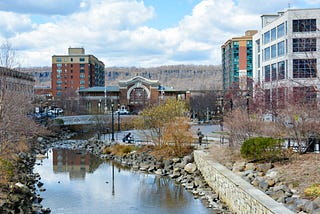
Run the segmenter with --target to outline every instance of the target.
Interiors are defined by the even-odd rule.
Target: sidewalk
[[[205,145],[215,144],[217,145],[224,144],[228,143],[227,135],[226,132],[221,131],[219,125],[193,125],[191,128],[191,130],[195,139],[198,139],[197,132],[198,128],[200,128],[200,131],[203,133],[204,137],[201,142]]]

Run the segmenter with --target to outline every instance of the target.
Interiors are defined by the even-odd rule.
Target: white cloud
[[[271,0],[266,4],[264,0],[253,1],[249,0],[204,0],[195,6],[191,14],[187,14],[175,27],[159,30],[147,26],[148,21],[156,17],[154,7],[146,7],[142,1],[138,0],[53,0],[43,0],[36,12],[31,12],[21,6],[23,0],[3,0],[0,4],[0,10],[8,10],[17,6],[16,13],[10,12],[0,12],[0,26],[2,30],[0,34],[0,42],[8,39],[24,58],[23,62],[25,66],[51,65],[51,55],[58,54],[66,54],[68,47],[84,47],[87,54],[94,54],[108,66],[144,66],[148,67],[166,64],[220,64],[220,46],[227,40],[233,37],[244,35],[246,30],[260,29],[260,15],[267,13],[276,13],[284,9],[288,3],[283,0]],[[46,12],[44,8],[56,2],[65,11],[54,11]],[[34,13],[42,13],[47,17],[46,22],[32,22]],[[25,0],[32,5],[39,0]],[[315,5],[320,0],[307,0]],[[293,4],[297,5],[302,0],[293,0]],[[74,8],[70,8],[70,4],[75,4]],[[5,7],[3,2],[9,3]],[[55,16],[49,16],[52,12]]]

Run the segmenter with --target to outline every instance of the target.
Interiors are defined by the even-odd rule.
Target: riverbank
[[[124,155],[106,154],[102,152],[113,147],[115,145],[106,141],[98,140],[93,138],[89,140],[64,140],[56,141],[53,145],[44,138],[41,143],[54,148],[67,148],[75,150],[84,150],[91,154],[93,154],[103,159],[114,161],[114,162],[130,168],[135,171],[139,171],[142,173],[150,173],[160,176],[168,176],[175,182],[182,185],[186,190],[193,194],[194,198],[201,200],[206,207],[215,213],[230,213],[225,205],[219,200],[218,195],[213,192],[211,188],[207,185],[200,172],[195,165],[193,155],[191,154],[181,158],[172,158],[168,159],[160,158],[150,155],[151,150],[146,149],[147,147],[140,145],[138,149]]]
[[[103,154],[102,151],[109,147],[114,146],[110,142],[98,140],[94,138],[87,140],[71,140],[72,133],[61,133],[60,137],[39,137],[35,147],[29,154],[25,153],[21,155],[19,163],[19,180],[11,185],[10,190],[0,205],[0,213],[33,213],[42,214],[51,213],[51,209],[41,206],[41,191],[45,191],[45,184],[41,182],[41,175],[33,172],[33,167],[35,163],[36,157],[40,158],[44,158],[49,148],[65,148],[85,151],[101,158],[111,160],[125,166],[131,167],[132,170],[139,171],[143,173],[152,173],[161,176],[168,176],[175,182],[182,185],[185,189],[193,194],[194,198],[201,200],[206,207],[216,213],[230,213],[227,208],[219,199],[218,195],[207,185],[200,172],[195,165],[192,153],[182,158],[173,158],[169,159],[157,158],[149,154],[151,150],[142,152],[134,151],[123,156],[108,154]]]

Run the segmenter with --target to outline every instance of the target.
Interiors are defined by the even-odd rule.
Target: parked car
[[[119,110],[114,112],[114,113],[116,116],[119,112],[120,114],[121,115],[128,115],[129,113],[130,112],[125,109],[121,109]]]
[[[59,115],[59,114],[63,114],[63,112],[64,112],[62,108],[56,108],[48,110],[49,115],[50,114]]]

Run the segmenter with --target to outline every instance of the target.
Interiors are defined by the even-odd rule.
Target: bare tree
[[[11,43],[8,40],[0,46],[0,66],[11,69],[17,67],[19,64],[17,60],[16,53],[16,52]]]

